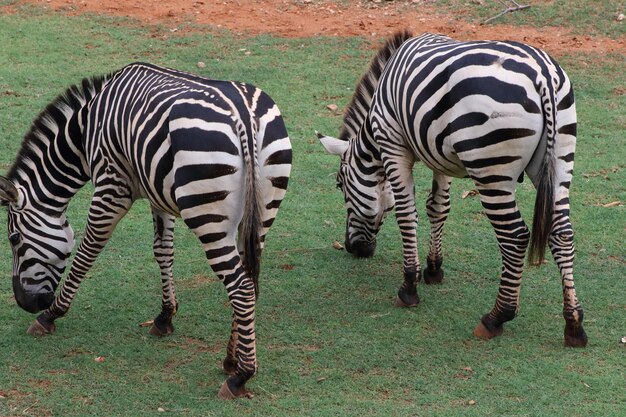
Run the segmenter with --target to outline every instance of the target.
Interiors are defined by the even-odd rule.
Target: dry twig
[[[498,18],[507,13],[511,13],[517,11],[529,8],[531,7],[530,4],[524,5],[520,5],[514,0],[507,0],[507,1],[501,0],[497,0],[505,6],[505,9],[497,15],[486,20],[481,24],[487,24],[492,21]],[[506,2],[508,1],[513,4],[513,5]]]

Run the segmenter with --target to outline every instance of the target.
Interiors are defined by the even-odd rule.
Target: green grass
[[[256,398],[225,403],[214,397],[224,379],[219,366],[228,336],[230,315],[224,290],[207,267],[198,241],[180,224],[177,229],[175,273],[181,309],[175,320],[176,334],[159,340],[137,325],[155,316],[161,307],[158,269],[151,256],[151,222],[147,203],[139,201],[122,223],[82,287],[67,317],[57,322],[57,332],[51,337],[33,338],[24,333],[34,317],[20,310],[11,298],[11,252],[5,240],[0,242],[0,416],[145,416],[156,415],[201,416],[249,415],[268,416],[622,416],[626,407],[624,348],[618,341],[625,333],[624,206],[605,208],[600,205],[626,198],[625,151],[626,107],[624,57],[567,56],[559,59],[576,84],[580,125],[571,208],[577,244],[576,280],[591,344],[584,350],[565,349],[562,345],[561,288],[554,262],[526,271],[520,313],[500,338],[487,342],[472,339],[471,332],[478,319],[494,304],[500,263],[495,239],[476,198],[460,199],[471,183],[460,180],[453,184],[453,208],[446,231],[446,283],[436,287],[419,286],[422,303],[417,309],[398,309],[391,306],[402,277],[399,233],[391,217],[382,230],[376,257],[360,261],[330,247],[333,240],[343,240],[344,213],[340,193],[333,187],[337,161],[324,153],[313,132],[337,133],[341,118],[325,109],[330,102],[344,107],[372,52],[365,40],[324,38],[287,40],[264,36],[246,38],[196,33],[175,36],[166,30],[137,28],[132,22],[100,17],[67,17],[26,8],[11,16],[0,15],[0,139],[2,172],[9,166],[32,119],[56,95],[85,76],[106,73],[134,60],[146,60],[216,78],[245,80],[265,89],[277,102],[283,112],[295,151],[292,182],[264,254],[258,315],[258,346],[260,373],[248,384]],[[422,257],[428,239],[423,204],[430,183],[428,170],[416,167]],[[88,186],[72,202],[68,216],[79,236],[84,227],[91,192]],[[526,182],[519,188],[520,204],[529,221],[534,197],[532,187]]]
[[[527,25],[546,29],[545,36],[549,37],[554,27],[564,27],[579,35],[588,36],[595,36],[600,35],[618,38],[626,36],[626,25],[616,19],[617,15],[626,11],[626,7],[622,1],[616,0],[599,0],[589,1],[585,0],[549,1],[526,1],[516,0],[519,5],[531,5],[530,8],[506,14],[493,21],[491,24]],[[475,23],[481,23],[505,10],[504,4],[497,0],[481,0],[477,1],[459,0],[437,0],[436,3],[440,10],[445,10],[450,14]],[[513,2],[509,1],[509,5],[513,6]]]

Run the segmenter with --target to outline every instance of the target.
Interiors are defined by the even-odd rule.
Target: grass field
[[[34,317],[18,308],[12,298],[10,245],[2,239],[0,245],[0,416],[247,416],[547,416],[616,417],[626,415],[626,349],[619,339],[626,335],[625,233],[626,169],[626,57],[568,54],[558,59],[573,80],[577,94],[579,133],[572,197],[572,213],[578,254],[575,273],[578,294],[584,308],[589,347],[580,350],[563,348],[562,289],[554,261],[526,271],[519,316],[505,327],[504,336],[487,342],[474,339],[470,333],[481,316],[492,307],[497,290],[500,261],[495,238],[476,198],[460,198],[472,183],[460,179],[453,184],[452,212],[445,232],[445,282],[438,286],[418,286],[422,302],[416,309],[395,309],[392,303],[401,280],[401,247],[397,227],[390,217],[380,235],[377,256],[359,261],[331,247],[333,240],[342,240],[345,217],[341,196],[334,186],[337,161],[321,149],[313,130],[336,134],[342,118],[325,107],[333,103],[343,108],[373,52],[369,44],[358,38],[277,39],[267,35],[249,38],[198,31],[177,35],[164,28],[137,28],[132,21],[94,16],[71,17],[26,7],[11,15],[0,14],[0,172],[6,172],[32,119],[56,95],[85,76],[103,74],[133,61],[148,61],[220,79],[235,79],[253,83],[269,93],[283,111],[294,149],[293,179],[264,253],[258,309],[258,352],[261,372],[247,385],[257,395],[252,400],[218,401],[215,396],[224,379],[220,367],[229,331],[230,316],[225,291],[207,266],[198,241],[180,224],[177,228],[175,273],[181,309],[175,320],[176,334],[158,340],[137,324],[154,317],[160,309],[159,271],[151,255],[152,229],[148,205],[140,200],[118,227],[116,233],[84,283],[68,315],[58,321],[55,335],[37,339],[25,334]],[[67,214],[79,238],[84,227],[91,192],[88,185],[73,201]],[[522,211],[529,223],[535,192],[526,180],[518,190]],[[415,170],[418,198],[424,201],[430,184],[429,172],[419,165]],[[428,238],[424,208],[419,202],[421,251],[425,255]],[[623,36],[623,30],[601,27],[598,32],[615,37]],[[550,8],[565,23],[563,12]],[[608,14],[614,4],[602,4]],[[620,200],[620,206],[602,206]]]

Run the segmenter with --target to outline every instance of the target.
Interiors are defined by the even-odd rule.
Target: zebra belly
[[[528,165],[540,142],[543,129],[543,117],[539,114],[526,113],[515,103],[510,104],[494,103],[490,98],[478,96],[460,103],[438,119],[433,121],[426,131],[428,140],[415,140],[418,158],[433,171],[450,176],[459,178],[468,176],[479,177],[490,175],[504,175],[516,180]],[[459,124],[466,124],[466,127],[458,128]]]

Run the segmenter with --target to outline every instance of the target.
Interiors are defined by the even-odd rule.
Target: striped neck
[[[83,122],[85,115],[83,110],[88,103],[102,88],[108,77],[95,77],[82,80],[81,85],[73,86],[50,103],[33,122],[29,131],[25,136],[15,161],[7,174],[8,179],[24,192],[29,204],[47,212],[62,213],[73,196],[89,179],[82,142]]]

